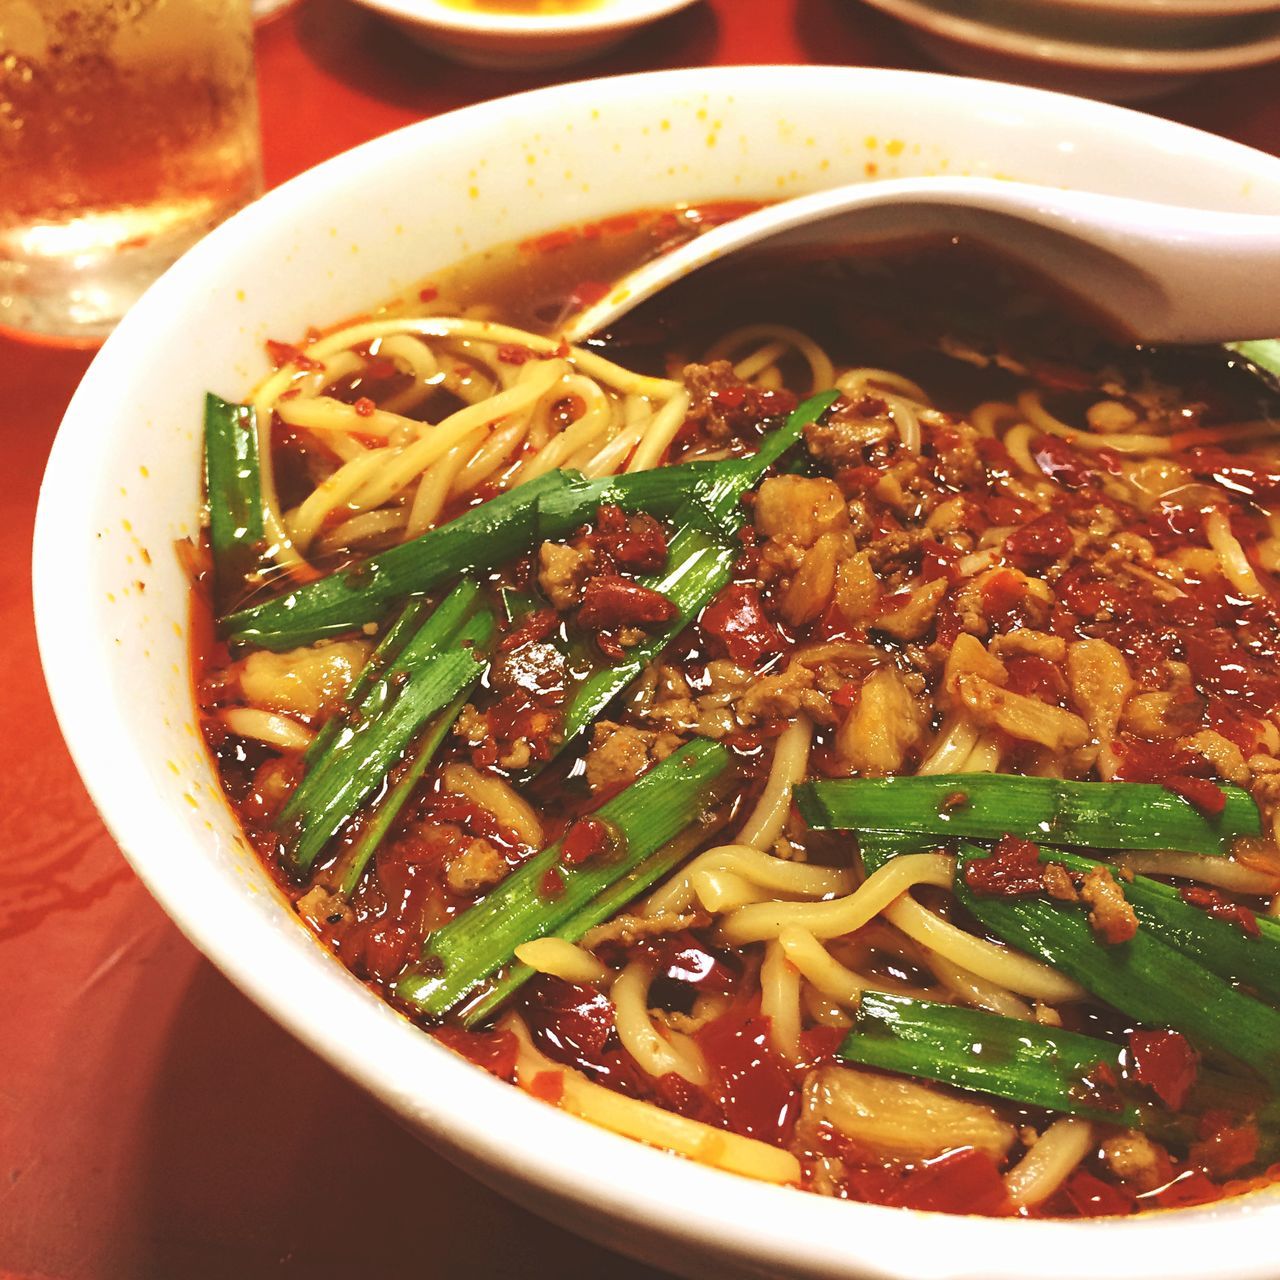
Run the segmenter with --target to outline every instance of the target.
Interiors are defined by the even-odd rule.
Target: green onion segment
[[[478,680],[485,668],[487,650],[496,624],[492,612],[478,606],[480,587],[465,579],[427,618],[374,677],[363,697],[344,718],[321,756],[314,760],[283,810],[279,823],[288,856],[298,870],[307,870],[326,845],[395,766],[429,722]],[[382,645],[372,661],[378,661]]]
[[[1036,1106],[1132,1127],[1139,1122],[1139,1111],[1097,1077],[1120,1080],[1119,1048],[1099,1038],[972,1009],[872,991],[863,992],[853,1026],[838,1052],[847,1061],[1001,1097],[1025,1105]]]
[[[1081,782],[1011,775],[977,773],[810,782],[797,788],[796,803],[810,827],[995,840],[1008,833],[1038,843],[1109,849],[1168,850],[1220,855],[1228,853],[1235,837],[1261,835],[1261,818],[1255,801],[1239,787],[1223,786],[1227,804],[1220,815],[1207,817],[1181,796],[1158,784]]]
[[[563,865],[560,840],[525,862],[480,902],[427,937],[421,960],[397,980],[395,997],[426,1014],[440,1017],[470,995],[478,985],[512,961],[517,945],[561,932],[573,921],[597,922],[601,895],[617,887],[643,863],[697,821],[719,793],[715,782],[731,767],[730,753],[720,744],[699,738],[679,749],[591,814],[615,832],[615,847],[581,865]],[[608,910],[617,910],[620,893],[610,898]],[[637,893],[645,886],[637,881],[628,886]]]

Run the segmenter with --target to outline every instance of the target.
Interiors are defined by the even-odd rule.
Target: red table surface
[[[29,598],[30,537],[38,484],[53,433],[90,353],[27,345],[0,336],[0,414],[8,475],[0,505],[0,933],[0,1280],[105,1280],[118,1277],[283,1277],[657,1276],[535,1219],[464,1176],[401,1131],[361,1094],[270,1022],[196,953],[150,899],[105,832],[76,776],[52,716],[37,658]],[[926,67],[892,22],[851,0],[710,0],[661,22],[612,55],[559,74],[464,70],[424,52],[362,10],[338,0],[308,0],[259,29],[259,66],[267,180],[272,185],[333,154],[416,119],[555,80],[689,65],[774,62]],[[1204,82],[1151,109],[1269,151],[1280,149],[1280,98],[1274,66]]]

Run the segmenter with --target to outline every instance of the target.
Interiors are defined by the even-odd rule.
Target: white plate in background
[[[1172,91],[1208,73],[1243,68],[1280,60],[1280,12],[1250,20],[1255,35],[1242,42],[1191,48],[1155,48],[1066,40],[987,22],[967,14],[985,12],[962,0],[863,0],[904,23],[913,39],[942,65],[966,75],[998,79],[1116,101],[1139,100]]]
[[[559,14],[528,14],[474,11],[436,0],[356,0],[392,21],[416,42],[459,63],[486,68],[543,68],[570,64],[594,56],[621,42],[640,28],[692,4],[698,0],[598,0],[587,9]]]

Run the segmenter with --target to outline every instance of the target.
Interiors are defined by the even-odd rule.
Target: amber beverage
[[[151,281],[202,235],[261,191],[261,166],[249,0],[0,0],[0,326],[43,335],[92,338],[107,333]]]

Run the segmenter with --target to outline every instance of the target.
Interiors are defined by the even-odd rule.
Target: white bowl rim
[[[40,653],[59,725],[91,797],[137,874],[190,940],[242,990],[294,1035],[470,1166],[511,1163],[506,1134],[518,1133],[522,1180],[543,1210],[550,1197],[596,1207],[637,1231],[656,1222],[664,1239],[712,1241],[756,1275],[773,1263],[814,1275],[857,1274],[882,1280],[1079,1280],[1082,1275],[1135,1280],[1270,1280],[1280,1204],[1267,1192],[1197,1209],[1099,1221],[1030,1221],[961,1217],[848,1203],[760,1184],[688,1162],[601,1130],[531,1098],[448,1052],[354,981],[334,962],[315,1010],[303,1010],[285,988],[304,969],[257,915],[245,892],[197,858],[185,862],[155,834],[178,799],[176,790],[151,811],[135,802],[154,790],[129,751],[102,751],[102,729],[118,712],[106,686],[110,659],[85,642],[98,461],[111,451],[99,412],[146,362],[149,331],[163,332],[172,309],[200,296],[200,283],[215,274],[222,249],[252,231],[263,207],[303,216],[313,196],[348,188],[347,172],[369,169],[452,126],[458,111],[405,127],[324,162],[269,193],[202,241],[152,287],[109,338],[76,392],[54,443],[39,502],[33,546],[34,603]],[[513,102],[569,106],[602,95],[705,93],[709,88],[742,93],[764,76],[808,95],[832,78],[856,77],[870,89],[891,93],[979,96],[993,112],[1029,106],[1096,123],[1183,155],[1280,164],[1249,147],[1127,109],[1020,86],[920,72],[861,68],[763,66],[682,69],[560,85],[463,109],[473,118],[502,118]],[[786,1238],[772,1223],[785,1213]],[[612,1167],[620,1174],[602,1179],[595,1171]],[[423,1090],[424,1073],[440,1088]],[[252,957],[238,944],[252,937]]]
[[[1280,12],[1275,13],[1275,30],[1270,34],[1235,43],[1199,48],[1176,49],[1096,44],[1038,35],[947,12],[928,0],[865,0],[869,4],[914,27],[938,37],[978,48],[988,53],[1081,70],[1125,72],[1134,75],[1194,74],[1241,68],[1280,59]]]
[[[1136,17],[1227,18],[1268,12],[1276,9],[1275,0],[1048,0],[1046,6],[1088,11],[1097,13],[1124,14]]]
[[[694,0],[601,0],[599,7],[560,14],[490,13],[454,8],[437,0],[359,0],[365,5],[392,18],[424,28],[482,37],[521,38],[532,40],[624,31],[657,20],[698,2]]]

